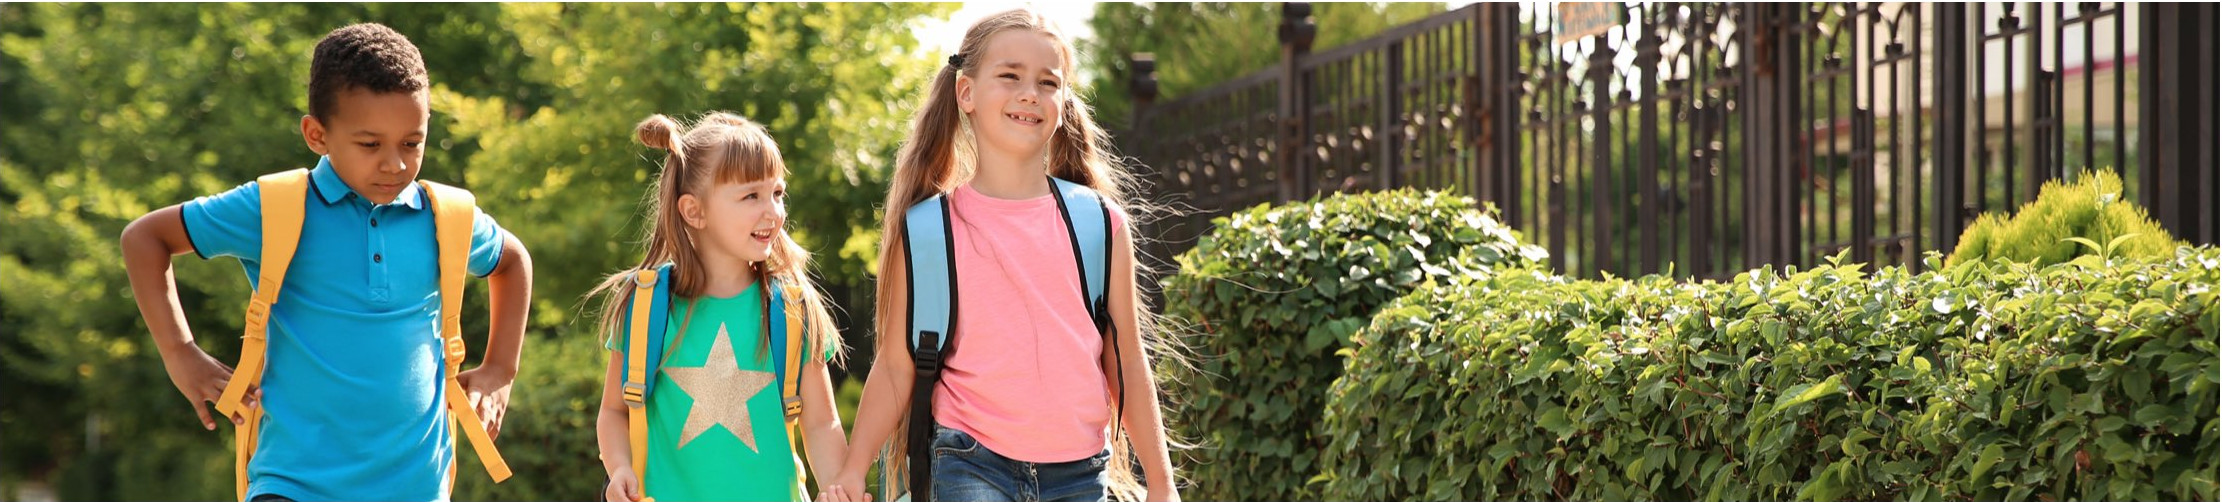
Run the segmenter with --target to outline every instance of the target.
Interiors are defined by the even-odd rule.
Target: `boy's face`
[[[302,122],[304,138],[313,151],[328,156],[336,173],[355,192],[374,204],[391,204],[417,176],[423,156],[423,146],[428,132],[429,110],[427,92],[395,93],[379,93],[360,88],[348,88],[338,94],[332,114],[323,120],[304,115]]]

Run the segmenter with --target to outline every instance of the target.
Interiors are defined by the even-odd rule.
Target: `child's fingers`
[[[637,502],[642,498],[637,485],[632,478],[628,476],[620,479],[613,479],[605,496],[609,502]]]
[[[502,421],[501,410],[488,400],[480,402],[475,408],[481,422],[490,438],[498,438]]]
[[[202,387],[202,395],[196,399],[196,403],[204,401],[210,403],[220,402],[225,389],[228,387],[232,373],[228,367],[224,367],[221,363],[215,364],[217,370]],[[237,425],[244,425],[244,419],[239,415],[233,414],[226,417]]]
[[[189,401],[191,401],[194,410],[203,424],[205,429],[213,431],[215,428],[215,424],[208,409],[209,405],[203,400],[196,397],[189,396]]]

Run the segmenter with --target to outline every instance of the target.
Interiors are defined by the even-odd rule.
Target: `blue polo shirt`
[[[420,186],[411,184],[390,204],[374,205],[346,186],[325,157],[312,171],[300,240],[270,319],[262,404],[267,411],[249,470],[249,497],[270,493],[300,500],[447,500],[455,444],[444,405],[444,365],[434,216]],[[251,181],[230,191],[189,201],[181,207],[188,236],[200,257],[230,256],[239,259],[251,284],[258,282],[262,243],[259,185]],[[496,268],[507,233],[482,211],[475,212],[468,264],[470,274],[483,277]]]

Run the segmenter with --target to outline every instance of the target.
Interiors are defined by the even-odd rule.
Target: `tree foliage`
[[[767,125],[791,168],[790,229],[816,258],[824,286],[859,320],[869,315],[868,261],[877,242],[877,212],[894,148],[930,65],[909,33],[912,20],[953,11],[947,4],[392,4],[0,4],[0,225],[0,385],[11,393],[0,424],[0,493],[32,479],[53,484],[64,499],[216,499],[230,496],[230,434],[203,431],[164,373],[130,295],[115,240],[124,225],[147,211],[227,189],[264,174],[314,163],[299,134],[311,48],[327,31],[354,22],[382,22],[407,35],[423,52],[434,86],[431,134],[422,176],[477,191],[481,205],[531,249],[537,261],[535,297],[523,372],[501,444],[520,476],[498,487],[486,483],[468,452],[459,471],[458,496],[512,499],[587,497],[600,485],[589,404],[598,397],[601,369],[580,297],[601,276],[639,260],[640,211],[658,158],[631,142],[633,123],[654,112],[681,115],[728,109]],[[242,306],[250,288],[234,261],[187,257],[175,261],[180,300],[201,346],[221,360],[235,361]],[[478,346],[486,330],[484,287],[475,285],[466,305],[466,339]],[[854,348],[863,332],[845,318]]]
[[[1282,19],[1280,3],[1141,3],[1101,2],[1089,24],[1097,36],[1080,44],[1083,60],[1092,75],[1090,104],[1097,109],[1097,119],[1118,128],[1128,123],[1132,107],[1128,83],[1128,56],[1137,53],[1154,54],[1161,102],[1278,64],[1282,49],[1276,31]],[[1387,3],[1312,3],[1313,15],[1318,31],[1312,50],[1325,50],[1367,38],[1384,30],[1446,11],[1441,2],[1395,2]]]

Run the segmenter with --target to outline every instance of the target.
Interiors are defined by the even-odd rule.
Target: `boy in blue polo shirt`
[[[245,426],[260,411],[241,497],[251,500],[446,500],[452,483],[456,430],[476,427],[453,422],[474,412],[490,437],[498,432],[518,363],[531,286],[531,262],[524,247],[485,213],[469,209],[467,272],[489,280],[492,323],[482,364],[454,375],[470,404],[460,410],[450,409],[446,354],[433,196],[448,197],[416,182],[428,130],[428,80],[419,52],[405,37],[382,25],[357,23],[331,32],[315,48],[309,84],[310,112],[300,123],[308,147],[322,156],[307,177],[296,251],[270,308],[259,389],[245,390],[244,409],[225,418]],[[207,403],[219,401],[234,371],[198,347],[179,307],[170,268],[171,256],[192,252],[204,258],[230,256],[239,259],[251,281],[256,281],[265,243],[262,182],[252,182],[225,192],[153,211],[130,224],[120,238],[133,291],[174,385],[192,402],[205,429],[216,428]]]

